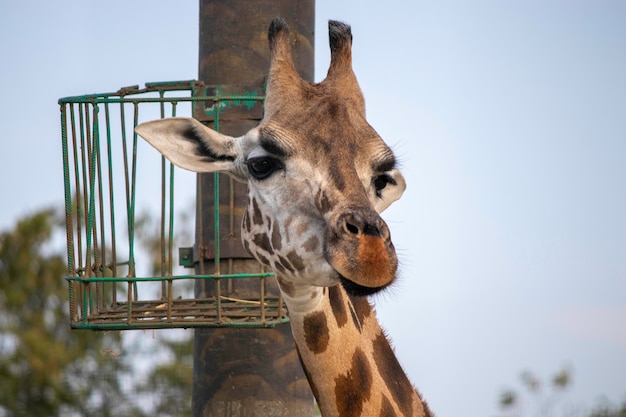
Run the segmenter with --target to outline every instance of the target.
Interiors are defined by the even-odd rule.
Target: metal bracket
[[[215,248],[215,244],[213,242],[204,245],[202,250],[198,250],[197,246],[191,247],[183,247],[179,248],[179,265],[188,268],[193,268],[202,260],[207,261],[212,261],[216,259],[217,252]],[[230,259],[254,259],[254,257],[247,252],[239,239],[223,239],[220,241],[219,256],[219,260]]]

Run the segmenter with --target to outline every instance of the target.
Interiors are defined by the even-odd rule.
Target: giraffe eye
[[[278,170],[284,168],[282,164],[278,159],[271,157],[264,156],[260,157],[249,158],[246,162],[246,164],[250,173],[255,179],[260,180],[264,179],[268,177],[274,172]]]
[[[372,182],[374,186],[375,190],[376,196],[380,198],[382,197],[382,190],[389,184],[396,185],[396,181],[390,176],[386,174],[382,174],[373,178]]]

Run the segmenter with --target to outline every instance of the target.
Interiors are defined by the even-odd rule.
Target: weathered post
[[[288,323],[271,328],[216,328],[196,329],[194,343],[193,416],[311,416],[313,412],[313,397],[299,362]],[[263,94],[265,78],[269,67],[269,54],[267,42],[267,30],[272,18],[279,16],[288,21],[292,30],[294,60],[302,78],[313,81],[314,0],[200,0],[199,80],[208,86],[209,92],[234,95]],[[247,196],[246,187],[224,175],[219,176],[219,201],[215,201],[213,194],[215,182],[213,174],[198,175],[198,206],[196,220],[196,248],[199,260],[196,270],[199,274],[213,274],[218,267],[222,274],[259,272],[259,264],[247,254],[240,242],[240,223]],[[219,131],[234,136],[239,136],[257,124],[262,114],[251,112],[245,114],[239,113],[230,117],[225,113],[220,117]],[[244,280],[232,280],[224,291],[233,296],[247,297],[259,292],[258,282],[250,284]],[[216,263],[211,250],[214,239],[214,206],[220,205],[220,262]],[[196,285],[196,297],[214,294],[215,286],[211,281],[200,280]],[[279,293],[269,278],[265,284],[267,291]]]

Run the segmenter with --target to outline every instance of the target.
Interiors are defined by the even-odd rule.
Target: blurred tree
[[[545,384],[531,371],[523,371],[520,375],[520,382],[525,390],[505,389],[500,393],[498,403],[505,416],[514,417],[554,417],[558,416],[577,417],[626,417],[626,400],[619,407],[609,404],[601,404],[590,409],[580,404],[563,404],[563,396],[566,390],[571,387],[573,371],[571,367],[565,366],[550,378],[551,384]],[[561,413],[556,412],[559,404]],[[544,384],[549,387],[544,389]]]
[[[538,417],[555,415],[555,409],[564,392],[569,388],[572,378],[572,372],[571,368],[566,366],[557,372],[554,376],[550,378],[551,384],[544,384],[534,373],[527,370],[520,373],[520,382],[524,390],[507,389],[501,392],[499,398],[499,406],[507,416],[534,416]]]
[[[165,416],[192,417],[191,399],[193,376],[193,332],[181,330],[170,330],[166,332],[160,332],[161,336],[153,349],[158,350],[152,353],[167,356],[167,360],[152,367],[146,379],[136,387],[137,393],[151,398],[150,412],[154,416]],[[143,212],[135,219],[135,227],[139,243],[147,253],[150,261],[149,274],[156,276],[166,274],[168,270],[163,270],[165,262],[163,255],[167,256],[167,243],[161,234],[164,227],[162,219],[157,219],[149,212]],[[189,210],[179,211],[176,223],[173,247],[178,247],[178,242],[191,242],[192,238],[190,233],[193,229],[188,213],[193,213],[193,204]],[[180,292],[193,296],[193,281],[178,283]]]
[[[136,388],[139,394],[148,394],[152,399],[151,414],[157,416],[192,417],[191,397],[193,376],[193,346],[190,334],[178,340],[164,339],[159,342],[159,349],[167,351],[170,360],[155,366],[151,371],[145,381]]]
[[[165,224],[165,219],[159,219],[152,213],[148,211],[143,211],[136,216],[135,221],[135,230],[136,236],[140,244],[147,254],[149,259],[148,272],[155,276],[160,276],[167,273],[166,265],[168,256],[168,237],[162,234],[162,230],[167,231],[169,226]],[[175,251],[179,243],[189,244],[194,241],[191,233],[194,229],[189,213],[193,213],[195,205],[191,205],[189,209],[179,211],[175,221],[175,232],[173,237],[172,246]],[[174,269],[181,268],[176,266],[175,262],[172,261]],[[194,283],[190,283],[191,289]]]
[[[129,372],[130,368],[122,354],[120,333],[99,333],[71,330],[68,324],[68,291],[62,280],[66,267],[61,251],[50,247],[49,243],[54,231],[60,223],[53,210],[44,210],[20,219],[14,229],[0,233],[0,416],[66,416],[79,415],[102,416],[143,416],[133,399],[126,397],[120,384],[121,376]]]
[[[621,405],[617,407],[610,405],[602,405],[595,408],[587,417],[626,417],[626,401],[625,399]]]

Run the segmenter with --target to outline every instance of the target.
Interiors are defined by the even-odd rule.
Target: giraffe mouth
[[[339,275],[340,281],[346,291],[354,295],[369,295],[380,291],[392,284],[396,278],[397,268],[397,258],[394,247],[390,239],[388,232],[383,236],[379,233],[372,234],[359,232],[340,235],[336,235],[328,241],[327,249],[327,260]]]
[[[343,276],[344,275],[339,274],[340,282],[343,287],[347,293],[356,296],[367,296],[372,295],[381,291],[388,287],[392,282],[382,286],[376,287],[369,287],[362,285],[350,280]]]

